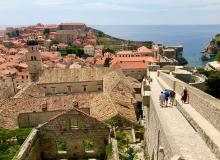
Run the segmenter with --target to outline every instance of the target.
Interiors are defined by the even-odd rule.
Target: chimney
[[[131,104],[133,104],[133,98],[131,98]]]
[[[42,105],[42,112],[44,112],[48,111],[47,104],[48,103],[46,103]]]
[[[79,108],[78,102],[75,100],[72,101],[72,106],[75,108]]]

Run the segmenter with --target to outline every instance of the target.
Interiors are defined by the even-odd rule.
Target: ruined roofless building
[[[41,73],[43,68],[42,67],[42,60],[39,50],[39,48],[37,40],[32,39],[27,41],[28,52],[26,54],[26,60],[28,65],[28,69],[30,76],[30,80],[34,82],[38,81],[40,73]]]

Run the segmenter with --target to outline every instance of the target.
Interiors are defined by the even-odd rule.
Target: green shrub
[[[20,128],[22,129],[8,130],[1,130],[0,133],[0,160],[11,160],[15,155],[18,151],[20,147],[25,140],[27,136],[28,136],[31,131],[31,128]]]
[[[220,53],[219,51],[215,58],[215,60],[220,62]]]

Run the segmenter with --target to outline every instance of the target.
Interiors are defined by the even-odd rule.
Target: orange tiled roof
[[[114,57],[112,61],[111,62],[112,64],[120,62],[141,62],[145,61],[146,62],[150,62],[155,63],[153,62],[158,62],[158,60],[156,58],[152,57]]]
[[[153,53],[152,50],[144,46],[141,47],[136,50],[139,52],[152,53]]]
[[[146,69],[147,68],[147,64],[144,62],[121,62],[117,63],[110,66],[114,68],[129,69]]]

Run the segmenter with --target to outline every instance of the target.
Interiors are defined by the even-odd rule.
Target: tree
[[[104,63],[104,67],[109,67],[110,65],[110,58],[106,58]]]
[[[215,58],[215,60],[220,62],[220,51],[219,51]]]
[[[212,73],[211,71],[206,81],[207,91],[208,93],[217,98],[220,98],[220,72],[216,71],[212,71]]]
[[[104,48],[104,50],[102,51],[106,52],[115,53],[115,50],[110,48]]]
[[[54,39],[51,41],[53,42],[51,43],[56,45],[60,43],[59,40]]]
[[[83,55],[84,55],[84,50],[80,48],[74,47],[69,47],[66,49],[66,53],[69,54],[74,54],[80,57]]]
[[[137,158],[137,150],[133,149],[135,148],[129,147],[127,151],[126,150],[126,154],[124,158],[122,159],[125,160],[136,160]]]
[[[49,35],[50,31],[51,30],[47,28],[45,29],[43,34],[45,35]]]

